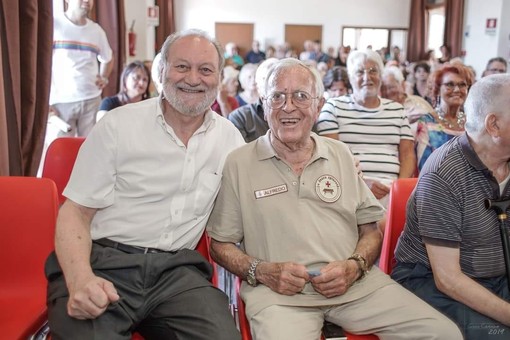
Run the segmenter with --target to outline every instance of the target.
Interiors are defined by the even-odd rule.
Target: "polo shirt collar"
[[[463,154],[467,162],[474,168],[478,171],[485,171],[489,169],[486,166],[480,159],[470,143],[469,138],[466,132],[459,136],[459,143]]]
[[[272,145],[270,141],[271,130],[268,130],[266,134],[258,138],[256,146],[256,152],[258,160],[261,161],[275,157],[279,159],[280,158],[277,154]],[[319,136],[312,131],[310,135],[313,140],[314,140],[315,144],[314,152],[312,158],[312,162],[314,162],[318,159],[322,158],[327,159],[329,158],[329,153],[327,149],[323,143],[322,144],[321,138],[326,138]]]

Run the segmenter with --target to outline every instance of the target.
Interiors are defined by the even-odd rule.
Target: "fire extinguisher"
[[[135,21],[134,19],[128,33],[128,42],[129,52],[129,56],[135,56],[136,54],[136,34],[134,31],[134,27]]]

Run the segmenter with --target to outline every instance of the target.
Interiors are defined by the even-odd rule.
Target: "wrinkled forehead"
[[[267,93],[278,91],[288,92],[301,91],[305,91],[313,94],[314,80],[312,73],[305,66],[299,65],[294,65],[283,68],[278,68],[271,72],[267,79]]]

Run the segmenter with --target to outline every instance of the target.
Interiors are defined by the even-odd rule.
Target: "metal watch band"
[[[249,268],[247,276],[247,281],[251,286],[255,286],[257,285],[256,274],[256,269],[258,265],[261,261],[260,259],[256,259],[252,261]]]
[[[366,259],[364,257],[357,253],[353,253],[348,259],[349,260],[353,260],[357,262],[359,269],[361,273],[357,281],[362,279],[368,272],[368,267]]]

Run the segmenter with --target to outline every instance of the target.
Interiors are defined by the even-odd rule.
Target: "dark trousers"
[[[93,244],[91,259],[91,264],[95,274],[113,283],[120,296],[120,300],[110,305],[104,313],[94,320],[80,320],[70,317],[67,312],[68,293],[64,279],[54,253],[49,256],[45,268],[48,281],[48,295],[47,299],[49,323],[53,339],[101,339],[130,339],[132,332],[138,331],[147,339],[241,339],[228,308],[228,300],[224,293],[212,286],[209,281],[212,272],[210,264],[196,251],[186,249],[173,253],[130,254],[116,249]]]
[[[457,323],[466,340],[485,340],[510,339],[510,328],[488,317],[477,312],[465,305],[451,298],[438,290],[435,284],[432,272],[430,269],[421,264],[415,264],[397,263],[391,274],[392,278],[414,293]],[[507,278],[504,276],[485,279],[476,279],[477,282],[506,301],[510,301],[510,296],[507,283]]]

